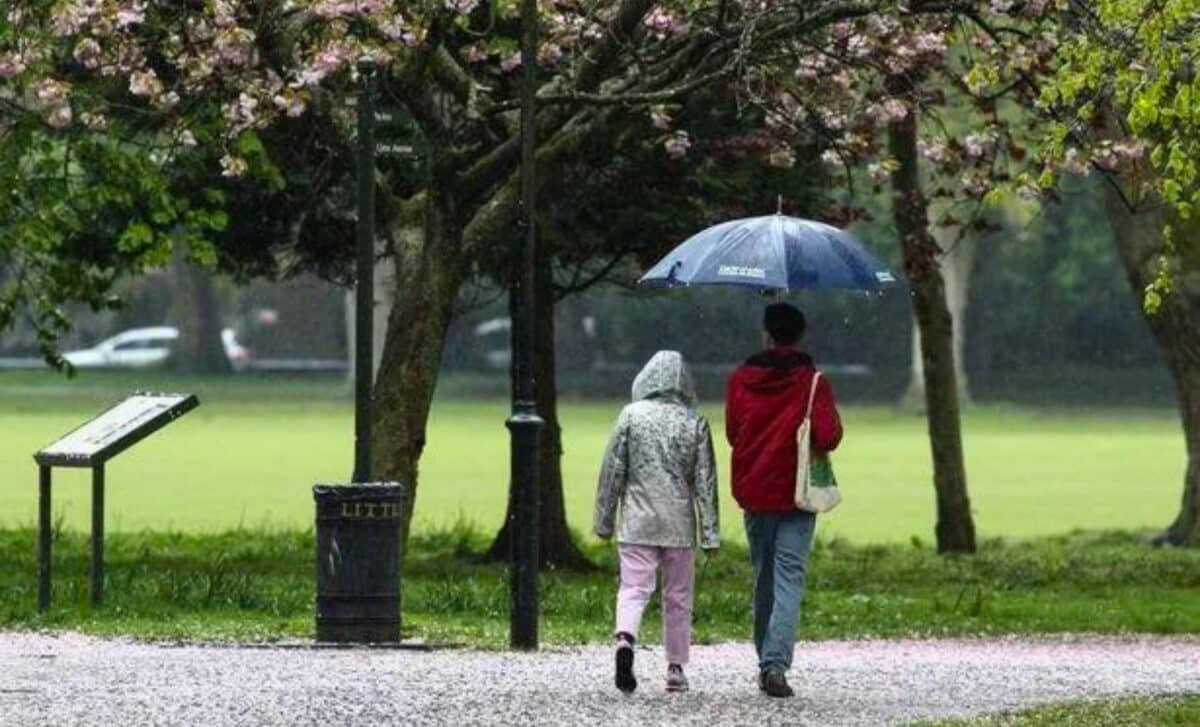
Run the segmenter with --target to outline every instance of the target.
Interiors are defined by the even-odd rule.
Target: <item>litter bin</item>
[[[399,589],[399,524],[406,491],[399,483],[365,483],[349,485],[315,485],[313,491],[316,507],[316,638],[322,642],[363,643],[396,642],[400,640]]]

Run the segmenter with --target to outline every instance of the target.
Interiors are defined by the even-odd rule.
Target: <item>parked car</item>
[[[482,359],[485,367],[494,370],[508,370],[511,363],[510,338],[511,332],[511,321],[509,317],[497,317],[483,322],[474,327],[473,332],[482,349]]]
[[[64,358],[77,368],[149,368],[165,364],[170,355],[172,346],[179,337],[179,329],[169,326],[159,326],[127,330],[111,337],[90,348],[63,353]],[[233,369],[239,371],[246,368],[250,361],[250,352],[238,343],[233,329],[227,328],[220,333],[223,347]]]

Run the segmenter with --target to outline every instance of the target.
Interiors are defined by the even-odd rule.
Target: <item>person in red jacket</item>
[[[743,511],[754,574],[754,640],[759,660],[759,687],[771,697],[789,697],[794,694],[785,677],[792,664],[797,621],[803,596],[816,516],[796,508],[794,503],[797,457],[796,432],[803,421],[816,368],[811,357],[799,347],[807,324],[802,311],[782,301],[766,307],[763,322],[767,348],[736,369],[728,383],[726,403],[726,434],[732,449],[732,485],[734,497]],[[812,407],[812,456],[822,456],[835,449],[842,438],[842,427],[831,385],[824,375],[818,380]]]

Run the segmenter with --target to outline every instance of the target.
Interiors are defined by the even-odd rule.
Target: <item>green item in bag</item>
[[[832,465],[831,457],[825,456],[812,457],[810,468],[810,485],[813,487],[837,487],[837,480]]]

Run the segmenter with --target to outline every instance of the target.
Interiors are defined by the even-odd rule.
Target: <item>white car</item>
[[[148,368],[165,364],[170,355],[172,346],[179,336],[179,330],[170,326],[161,326],[127,330],[105,340],[91,348],[63,353],[63,358],[77,368]],[[238,343],[233,329],[227,328],[221,331],[223,348],[234,370],[243,370],[249,364],[250,352]]]

